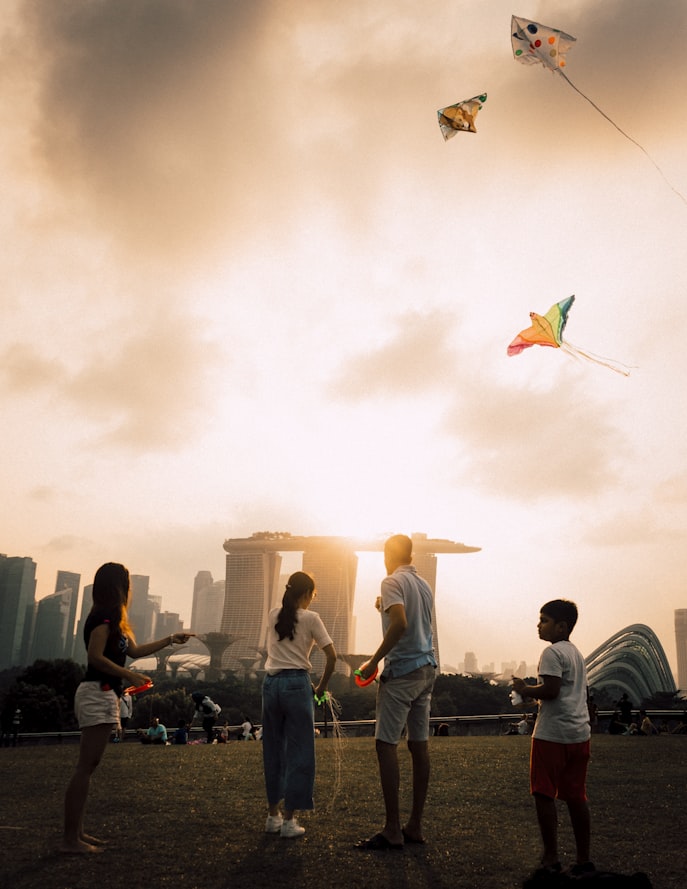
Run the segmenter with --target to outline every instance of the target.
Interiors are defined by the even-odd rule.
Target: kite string
[[[564,340],[561,340],[560,347],[564,351],[570,356],[577,359],[582,358],[606,367],[624,376],[629,376],[631,371],[629,367],[612,359],[597,355],[583,350]]]
[[[339,718],[342,710],[340,702],[332,696],[331,692],[327,691],[323,700],[319,699],[324,707],[328,707],[331,715],[333,755],[334,761],[334,781],[332,793],[326,808],[331,811],[342,786],[342,767],[345,737],[345,733]]]
[[[660,167],[646,149],[638,142],[623,130],[600,108],[572,82],[564,72],[559,67],[556,70],[581,97],[583,98],[615,128],[619,132],[643,152],[659,173],[666,183],[671,189],[683,202],[687,204],[687,199],[668,179]]]

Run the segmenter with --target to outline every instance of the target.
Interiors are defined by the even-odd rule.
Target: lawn
[[[381,828],[383,813],[372,738],[318,739],[317,810],[300,818],[308,833],[296,841],[263,834],[265,813],[260,744],[234,742],[227,745],[150,748],[132,741],[109,747],[92,783],[86,829],[111,841],[104,854],[79,857],[58,855],[64,789],[77,755],[76,744],[0,749],[0,889],[226,889],[282,886],[368,889],[517,889],[538,861],[539,839],[528,784],[528,738],[519,737],[431,738],[432,775],[426,813],[426,846],[408,846],[401,852],[360,852],[353,844]],[[627,873],[648,872],[655,889],[685,889],[687,736],[617,737],[595,735],[588,783],[593,820],[593,852],[597,867]],[[565,810],[561,812],[561,847],[565,861],[571,862],[573,844]],[[409,786],[409,755],[401,748],[402,794],[406,810]]]

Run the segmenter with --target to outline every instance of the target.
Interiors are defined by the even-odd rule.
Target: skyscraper
[[[79,591],[81,575],[73,572],[58,570],[56,578],[55,593],[65,590],[71,590],[72,594],[70,602],[70,611],[67,622],[65,645],[64,651],[61,657],[70,658],[73,656],[74,644],[75,622]]]
[[[465,653],[464,662],[464,669],[465,673],[474,674],[479,672],[478,665],[478,661],[476,656],[474,652],[469,651]]]
[[[426,540],[426,535],[413,535],[413,556],[412,563],[415,567],[419,576],[423,578],[430,586],[433,594],[432,609],[432,623],[434,650],[439,672],[441,668],[439,645],[439,638],[436,611],[436,592],[437,558],[435,554],[431,552],[423,552],[421,549],[415,550],[416,539],[422,540]]]
[[[227,552],[226,563],[225,598],[220,632],[240,637],[231,647],[229,654],[233,657],[258,657],[258,650],[265,647],[268,612],[276,601],[278,593],[278,584],[282,558],[280,554],[267,544],[244,550],[240,547],[229,547],[235,541],[227,541],[224,548]]]
[[[317,594],[311,609],[319,614],[332,639],[336,652],[342,654],[353,653],[354,641],[353,607],[358,563],[358,557],[352,547],[343,540],[325,538],[303,552],[303,570],[314,577]],[[319,672],[323,663],[323,656],[314,651],[312,660],[315,671]],[[339,670],[346,669],[342,660],[338,665]]]
[[[130,581],[131,591],[128,612],[129,619],[137,639],[142,640],[152,639],[153,623],[153,609],[149,597],[149,576],[130,574]]]
[[[683,694],[687,694],[687,609],[677,609],[675,612],[675,630],[677,657],[678,688]]]
[[[198,572],[194,586],[194,590],[191,623],[191,630],[196,633],[219,632],[222,624],[225,596],[225,580],[213,581],[211,572]],[[202,578],[203,583],[199,583],[202,574],[209,576]]]
[[[38,659],[53,660],[64,658],[69,618],[71,611],[71,602],[74,594],[70,587],[46,596],[38,602],[36,608],[36,615],[31,652],[31,662]]]
[[[86,651],[83,633],[86,619],[92,607],[93,603],[92,597],[93,585],[89,584],[84,587],[80,615],[75,634],[72,658],[78,663],[85,665],[87,661]]]
[[[0,669],[28,664],[30,641],[31,637],[36,584],[36,563],[29,557],[9,557],[0,553]]]

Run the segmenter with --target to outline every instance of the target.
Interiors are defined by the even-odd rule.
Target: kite
[[[487,94],[483,93],[470,99],[451,105],[437,111],[439,125],[445,141],[455,136],[457,132],[476,132],[475,124],[474,122],[478,112],[482,107],[487,98]]]
[[[687,200],[672,184],[645,148],[623,130],[571,81],[563,69],[566,67],[566,55],[577,39],[562,31],[513,15],[511,22],[511,41],[514,58],[523,64],[532,65],[540,64],[544,67],[559,74],[581,96],[619,132],[643,152],[671,189],[686,204]]]
[[[518,334],[508,347],[507,352],[509,356],[517,355],[525,349],[535,345],[547,346],[562,349],[571,356],[584,358],[595,363],[600,364],[625,376],[629,375],[630,371],[627,367],[610,359],[603,358],[577,348],[562,338],[567,321],[569,312],[575,299],[573,295],[553,305],[544,316],[530,311],[532,325]]]

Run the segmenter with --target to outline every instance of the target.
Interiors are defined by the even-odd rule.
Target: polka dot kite
[[[566,63],[565,55],[576,41],[576,38],[556,29],[522,18],[511,16],[511,41],[514,58],[521,63],[528,65],[542,65],[549,70],[556,72],[581,96],[620,133],[642,151],[654,166],[671,190],[687,205],[687,199],[668,179],[660,167],[643,146],[622,129],[600,108],[571,81],[564,70]]]
[[[565,54],[576,41],[576,38],[555,29],[541,25],[529,20],[512,16],[511,39],[514,56],[517,60],[525,64],[541,64],[554,71],[566,66]]]

